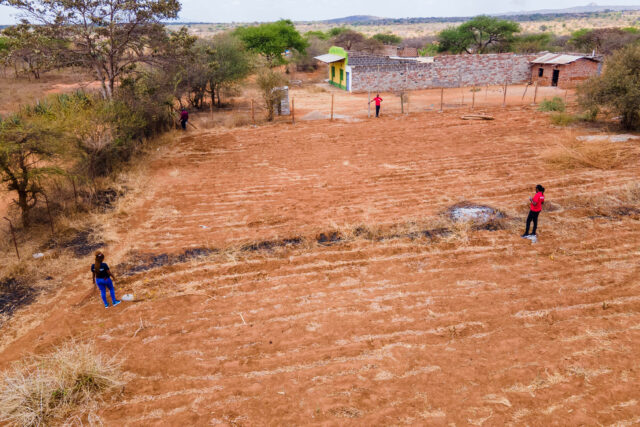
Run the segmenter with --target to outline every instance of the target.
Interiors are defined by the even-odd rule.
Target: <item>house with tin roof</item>
[[[602,58],[595,56],[567,54],[547,53],[531,61],[531,80],[534,84],[536,82],[541,86],[554,86],[562,88],[571,88],[586,80],[592,76],[601,74],[602,68]]]

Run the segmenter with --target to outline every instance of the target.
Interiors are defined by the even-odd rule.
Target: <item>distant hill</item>
[[[322,23],[338,25],[345,24],[349,24],[365,22],[371,22],[376,21],[382,19],[374,16],[366,15],[354,15],[350,16],[321,21]]]
[[[575,18],[587,18],[591,17],[595,14],[609,12],[619,12],[640,10],[640,5],[632,6],[600,6],[595,3],[591,3],[585,6],[581,6],[563,9],[548,9],[532,11],[511,12],[492,15],[499,17],[507,17],[516,21],[528,22],[560,18],[574,19]],[[355,15],[347,17],[315,22],[337,25],[342,25],[347,24],[355,26],[360,25],[370,25],[375,24],[382,25],[405,24],[440,23],[461,22],[469,20],[473,17],[468,16],[464,17],[421,17],[399,18],[388,18],[363,15]]]
[[[532,15],[543,14],[576,14],[591,13],[610,12],[629,11],[640,10],[640,5],[632,6],[602,6],[595,3],[591,3],[585,6],[580,6],[562,9],[546,9],[531,11],[510,12],[508,13],[493,15],[496,16]]]

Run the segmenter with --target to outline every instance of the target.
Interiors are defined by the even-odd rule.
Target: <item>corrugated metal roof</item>
[[[595,58],[585,56],[562,54],[558,54],[548,53],[532,61],[532,63],[537,64],[549,64],[564,65],[569,64],[583,58],[585,59],[596,60]]]
[[[345,58],[341,56],[334,54],[324,54],[313,58],[326,63],[340,62],[339,61],[345,60]]]

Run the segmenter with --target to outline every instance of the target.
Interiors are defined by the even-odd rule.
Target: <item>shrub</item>
[[[551,115],[551,121],[553,125],[560,126],[567,126],[575,122],[576,121],[576,117],[570,114],[562,112],[558,112],[560,113],[555,113]]]
[[[103,397],[106,393],[117,391],[121,386],[119,366],[111,359],[107,359],[95,353],[91,345],[72,342],[59,348],[52,354],[33,358],[4,373],[0,391],[0,421],[17,426],[36,426],[47,425],[67,419],[73,412],[89,409],[90,405]]]
[[[261,91],[267,113],[267,120],[272,122],[276,106],[282,99],[283,94],[278,88],[286,84],[286,79],[282,74],[269,68],[265,67],[259,71],[256,80],[256,82]]]
[[[633,130],[640,129],[640,45],[634,45],[623,49],[615,53],[608,61],[604,73],[587,81],[578,88],[578,95],[579,103],[584,110],[596,112],[600,109],[606,109],[621,117],[621,123],[625,128]]]
[[[555,97],[550,100],[546,99],[542,101],[538,109],[540,111],[551,112],[549,111],[564,112],[565,110],[565,105],[563,100],[559,97]]]

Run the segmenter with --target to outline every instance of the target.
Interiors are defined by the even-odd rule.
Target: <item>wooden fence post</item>
[[[295,108],[294,99],[292,96],[291,103],[291,110],[292,120],[292,124],[295,125]]]
[[[534,98],[533,103],[535,106],[536,102],[538,89],[538,82],[537,80],[535,85]]]
[[[371,116],[371,108],[370,104],[371,100],[371,93],[369,90],[368,95],[368,118],[372,117]]]
[[[404,114],[404,92],[402,92],[400,93],[401,107],[401,114]]]
[[[6,217],[3,218],[8,221],[10,226],[10,230],[14,244],[15,249],[18,260],[20,260],[20,255],[18,249],[17,241],[15,235],[14,229],[11,221]]]
[[[507,106],[506,105],[507,89],[507,80],[505,80],[504,88],[503,103],[503,107]]]
[[[441,97],[440,108],[440,112],[443,112],[443,105],[444,91],[444,87],[442,87],[441,90]]]
[[[255,100],[251,99],[251,112],[252,124],[256,125],[255,124],[255,114],[254,105],[254,101]]]
[[[474,110],[475,106],[475,93],[476,91],[475,84],[472,89],[472,104],[471,109]]]
[[[70,179],[72,183],[74,194],[74,199],[75,209],[77,213],[78,211],[77,190],[76,188],[75,177],[70,176]]]

